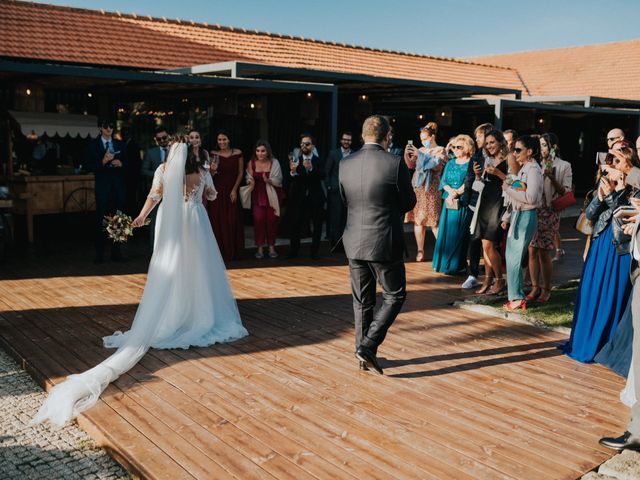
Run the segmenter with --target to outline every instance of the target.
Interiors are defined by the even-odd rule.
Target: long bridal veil
[[[47,420],[60,427],[81,412],[93,406],[107,385],[133,367],[151,347],[166,348],[186,348],[191,345],[203,346],[239,338],[247,334],[241,322],[237,308],[210,225],[203,225],[201,217],[206,218],[206,210],[185,206],[183,186],[187,148],[185,144],[177,143],[171,147],[164,171],[162,202],[158,210],[154,250],[149,266],[146,286],[130,330],[124,333],[118,332],[103,339],[106,347],[117,347],[116,352],[96,366],[80,374],[70,376],[62,383],[53,388],[32,422],[37,423]]]

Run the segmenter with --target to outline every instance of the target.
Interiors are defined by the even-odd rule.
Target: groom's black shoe
[[[364,371],[369,371],[369,369],[364,361],[359,361],[359,370]]]
[[[640,450],[640,440],[632,436],[632,435],[629,431],[625,431],[621,436],[617,437],[602,437],[599,441],[600,445],[617,450],[630,449],[636,450]]]
[[[383,376],[383,370],[379,365],[377,361],[376,357],[370,350],[366,348],[361,346],[356,351],[355,355],[360,361],[364,362],[366,367],[373,370],[377,373]]]

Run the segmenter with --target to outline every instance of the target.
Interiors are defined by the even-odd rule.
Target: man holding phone
[[[102,263],[104,259],[104,249],[107,238],[103,228],[103,220],[105,215],[124,209],[126,197],[125,180],[126,153],[124,143],[113,138],[114,122],[108,119],[100,119],[98,123],[100,134],[97,138],[89,140],[87,151],[87,165],[89,170],[95,173],[95,201],[96,205],[95,232],[95,263]],[[113,243],[111,253],[112,261],[119,261],[122,257],[118,243]]]

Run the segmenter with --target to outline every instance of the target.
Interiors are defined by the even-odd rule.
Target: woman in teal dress
[[[466,200],[464,183],[469,167],[469,162],[475,151],[475,142],[467,135],[458,135],[450,143],[446,150],[453,150],[456,158],[447,163],[441,178],[439,190],[443,192],[444,203],[439,223],[439,232],[434,249],[432,264],[435,271],[452,274],[466,268],[466,256],[470,235],[469,228],[472,215]]]

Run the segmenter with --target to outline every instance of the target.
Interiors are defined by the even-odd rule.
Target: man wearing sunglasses
[[[161,164],[165,162],[168,154],[169,140],[170,136],[165,127],[162,126],[155,129],[154,136],[155,145],[147,149],[144,156],[141,168],[141,174],[143,179],[142,183],[144,199],[149,191],[151,187],[154,175],[156,170]],[[153,209],[149,216],[151,222],[149,230],[150,236],[151,248],[153,248],[155,227],[155,221],[157,209]]]
[[[295,258],[298,254],[301,236],[305,228],[305,224],[311,218],[312,226],[312,242],[310,254],[313,259],[318,258],[324,214],[324,206],[326,198],[322,183],[325,176],[325,172],[319,158],[315,153],[314,139],[309,133],[302,133],[300,137],[300,153],[290,160],[290,172],[286,177],[289,183],[289,200],[288,204],[290,219],[290,240],[291,244],[289,258]]]
[[[98,123],[100,135],[96,138],[90,140],[87,149],[87,168],[95,174],[95,196],[96,206],[95,229],[95,263],[102,263],[104,259],[104,251],[107,238],[103,228],[103,219],[106,214],[124,210],[126,195],[125,181],[126,149],[125,143],[113,138],[114,128],[114,122],[108,119],[101,119]],[[113,261],[120,261],[122,258],[119,245],[114,243],[111,250],[111,257]]]

